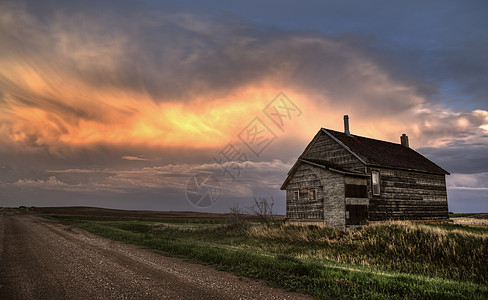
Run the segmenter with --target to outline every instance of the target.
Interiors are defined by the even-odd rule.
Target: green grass
[[[358,299],[398,299],[402,298],[482,299],[488,297],[488,233],[486,228],[449,224],[419,224],[408,222],[390,222],[366,227],[361,230],[344,232],[333,228],[287,226],[277,223],[270,226],[251,221],[229,224],[219,219],[179,219],[66,217],[51,216],[50,219],[71,222],[81,228],[104,237],[161,251],[167,255],[180,256],[204,263],[209,263],[221,270],[231,271],[239,276],[265,280],[268,284],[294,291],[306,293],[319,298]]]

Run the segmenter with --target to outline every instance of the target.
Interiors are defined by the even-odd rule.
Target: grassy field
[[[346,232],[331,228],[286,226],[279,221],[268,226],[258,221],[229,221],[224,219],[172,218],[117,218],[78,216],[45,216],[51,219],[70,223],[100,236],[161,251],[166,255],[180,256],[202,263],[210,264],[219,269],[233,272],[239,276],[265,280],[268,284],[322,298],[355,299],[401,299],[406,298],[488,299],[488,226],[473,226],[450,224],[429,224],[406,222],[391,222],[372,225],[359,230]]]

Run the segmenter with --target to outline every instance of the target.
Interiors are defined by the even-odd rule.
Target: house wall
[[[322,186],[319,178],[320,174],[312,168],[313,166],[301,164],[297,169],[293,177],[286,186],[286,196],[287,202],[286,215],[288,219],[292,220],[323,221],[323,203],[324,199],[323,192],[323,186]],[[293,200],[293,192],[297,190],[299,191],[303,189],[313,189],[317,189],[317,196],[315,201],[307,199],[301,195],[298,200]]]
[[[297,169],[293,177],[286,186],[287,212],[287,218],[292,222],[302,222],[300,223],[317,222],[332,226],[341,227],[345,227],[345,210],[344,187],[344,177],[340,174],[335,173],[318,167],[303,163]],[[317,189],[317,200],[310,200],[301,196],[298,200],[293,200],[293,192],[302,189]]]
[[[368,180],[368,192],[370,196],[369,215],[369,220],[402,219],[448,219],[448,208],[445,175],[428,174],[424,173],[382,168],[372,168],[368,167],[368,174],[373,170],[378,170],[380,173],[380,196],[373,196],[371,192],[371,180]]]
[[[336,164],[340,165],[344,168],[357,171],[364,172],[365,170],[364,164],[361,163],[358,158],[353,155],[325,133],[320,132],[316,140],[304,154],[302,154],[302,158],[309,159],[320,159],[329,161]]]

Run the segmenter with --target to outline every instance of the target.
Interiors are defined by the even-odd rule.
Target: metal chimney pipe
[[[401,142],[401,143],[404,147],[409,148],[409,144],[408,137],[404,132],[400,138]]]
[[[349,129],[349,119],[348,115],[344,115],[344,133],[350,136],[351,135]]]

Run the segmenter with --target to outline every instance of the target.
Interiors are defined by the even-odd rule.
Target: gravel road
[[[240,279],[230,273],[218,271],[210,267],[186,262],[180,259],[167,257],[132,245],[128,245],[101,238],[73,227],[44,219],[35,215],[21,214],[9,209],[0,209],[0,299],[312,299],[302,295],[267,286],[261,282],[245,279]]]

